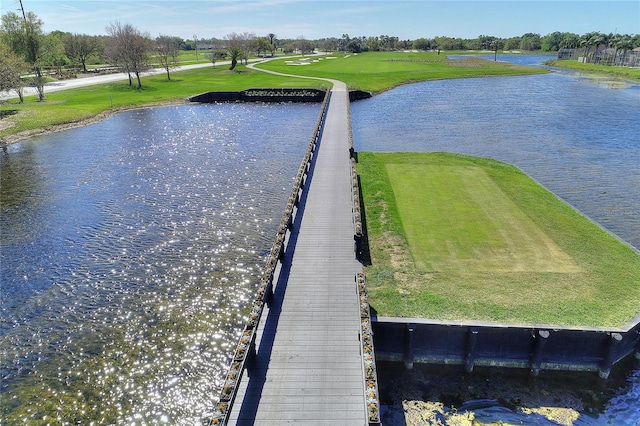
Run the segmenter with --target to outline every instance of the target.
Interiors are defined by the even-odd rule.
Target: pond
[[[407,85],[351,105],[355,151],[401,151],[432,152],[443,151],[495,158],[515,165],[588,217],[636,249],[640,249],[640,111],[640,84],[629,82],[617,82],[564,71],[545,75],[433,81]],[[640,418],[640,363],[636,361],[632,374],[608,382],[609,390],[617,394],[602,412],[582,416],[575,424],[639,425]],[[515,412],[496,403],[475,411],[476,419],[489,423],[506,422],[516,424],[558,424],[536,416]],[[505,55],[498,58],[526,65],[538,65],[549,57],[535,55]]]
[[[9,146],[1,156],[0,226],[1,260],[0,311],[1,395],[2,417],[12,424],[39,419],[126,424],[198,424],[202,416],[212,411],[232,355],[232,348],[248,313],[244,304],[254,296],[257,280],[270,249],[320,108],[318,104],[224,104],[176,106],[123,112],[97,124],[40,137]]]
[[[42,420],[90,423],[192,425],[210,413],[247,311],[245,304],[255,291],[257,279],[271,245],[320,106],[316,105],[223,104],[219,105],[184,105],[129,111],[89,126],[44,136],[11,145],[0,155],[0,259],[2,266],[0,280],[0,405],[7,424]],[[554,74],[537,76],[439,81],[400,87],[369,100],[351,104],[356,150],[452,151],[492,157],[515,164],[585,214],[636,247],[640,247],[640,148],[636,137],[640,132],[640,90],[610,89],[588,79]],[[601,418],[616,424],[639,421],[640,371],[636,368],[618,398],[612,401]]]

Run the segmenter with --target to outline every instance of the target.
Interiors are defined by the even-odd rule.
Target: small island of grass
[[[358,172],[360,176],[372,264],[366,270],[371,306],[378,316],[409,317],[443,320],[471,320],[523,324],[556,324],[572,326],[601,327],[622,326],[639,313],[640,299],[640,254],[583,216],[513,166],[489,159],[439,153],[363,153],[358,154]]]

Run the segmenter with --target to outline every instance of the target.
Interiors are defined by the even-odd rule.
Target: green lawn
[[[447,60],[446,55],[430,52],[369,52],[357,55],[338,53],[319,58],[307,65],[289,65],[286,60],[275,60],[259,65],[259,67],[275,71],[292,74],[330,78],[345,82],[350,89],[357,89],[378,93],[405,83],[440,79],[545,73],[544,69],[500,62],[495,62],[473,57],[456,60]]]
[[[448,320],[479,320],[517,323],[554,324],[584,326],[621,326],[640,312],[640,255],[565,204],[514,167],[497,161],[451,154],[395,153],[358,153],[358,169],[361,179],[372,265],[366,268],[371,307],[381,316],[418,317]]]

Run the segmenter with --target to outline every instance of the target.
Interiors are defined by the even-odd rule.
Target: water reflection
[[[9,422],[38,420],[69,423],[194,424],[212,408],[236,338],[246,314],[243,302],[253,294],[257,276],[275,232],[318,111],[318,105],[223,105],[195,105],[138,110],[120,114],[97,124],[11,145],[2,157],[1,224],[0,348],[2,353],[1,416]]]

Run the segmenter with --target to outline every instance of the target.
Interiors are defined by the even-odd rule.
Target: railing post
[[[414,364],[414,336],[415,324],[407,324],[405,329],[404,340],[404,365],[406,369],[411,370]]]
[[[469,329],[467,336],[467,352],[465,364],[465,369],[467,373],[471,373],[473,371],[475,360],[475,347],[476,347],[479,330],[474,327]]]
[[[602,379],[606,379],[609,375],[612,367],[616,352],[616,348],[622,339],[622,335],[619,333],[611,333],[609,341],[606,349],[606,353],[603,362],[599,371],[599,375]]]
[[[548,337],[550,336],[550,332],[547,330],[538,330],[538,332],[533,334],[534,340],[534,348],[531,363],[531,376],[538,376],[542,360],[542,355],[544,347],[548,341]]]

